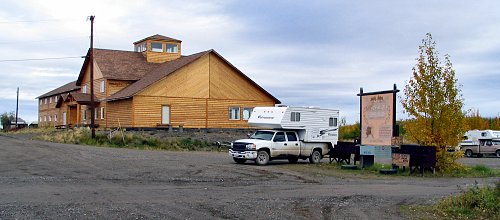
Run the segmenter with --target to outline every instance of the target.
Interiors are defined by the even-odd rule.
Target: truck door
[[[301,150],[299,141],[295,132],[286,132],[287,142],[287,147],[289,156],[290,155],[299,156],[300,154],[300,150]]]
[[[275,137],[274,135],[272,146],[271,157],[276,157],[285,155],[289,154],[287,152],[287,145],[288,145],[286,141],[285,132],[276,132]]]

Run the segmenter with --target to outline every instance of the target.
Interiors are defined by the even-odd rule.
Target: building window
[[[291,121],[298,121],[296,122],[300,121],[300,112],[291,112]]]
[[[58,122],[57,121],[57,115],[54,115],[54,121]]]
[[[142,52],[146,50],[146,43],[140,43],[142,44],[137,44],[135,47],[135,52]]]
[[[101,107],[100,118],[103,119],[104,119],[104,107]]]
[[[162,106],[162,124],[170,124],[170,107],[171,106],[166,105]]]
[[[243,120],[248,120],[250,118],[253,108],[245,107],[247,108],[243,108]]]
[[[47,119],[47,116],[44,116],[44,120],[46,123]]]
[[[40,101],[40,105],[44,104],[43,103],[43,99],[38,100]]]
[[[44,99],[44,104],[47,104],[47,98]]]
[[[329,120],[329,126],[332,127],[337,127],[338,119],[335,117],[330,117]]]
[[[238,107],[229,107],[229,119],[232,120],[240,120],[240,108]]]
[[[59,96],[55,96],[54,98],[54,102],[57,103],[58,97]]]
[[[52,97],[49,97],[49,103],[52,103]]]
[[[156,52],[163,52],[163,50],[162,43],[155,42],[151,42],[151,51]]]
[[[82,91],[82,93],[87,93],[87,85],[84,85]]]
[[[176,44],[166,44],[166,52],[171,53],[177,53],[178,51],[178,45]]]
[[[87,110],[84,110],[83,113],[83,120],[86,120],[87,118]]]
[[[40,115],[39,120],[39,122],[42,122],[42,117]]]
[[[105,92],[105,81],[104,80],[100,82],[100,92],[103,93]]]
[[[94,118],[97,119],[98,119],[98,108],[95,108],[94,111]]]
[[[49,123],[51,121],[52,117],[50,115],[48,118]]]

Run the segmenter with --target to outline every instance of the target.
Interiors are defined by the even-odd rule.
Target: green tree
[[[15,116],[13,112],[8,113],[6,112],[0,115],[0,117],[1,123],[4,130],[8,130],[10,128],[11,122],[15,120]]]
[[[440,61],[436,47],[436,43],[432,40],[432,36],[429,32],[422,41],[423,45],[419,46],[419,55],[417,59],[417,63],[413,69],[413,77],[409,80],[404,89],[404,97],[401,102],[404,108],[404,112],[408,114],[409,118],[405,123],[406,138],[410,141],[422,145],[435,146],[437,153],[437,169],[445,172],[462,167],[455,160],[463,155],[458,152],[454,154],[447,153],[447,146],[457,146],[466,129],[464,121],[465,114],[462,110],[463,104],[463,99],[461,93],[449,55],[444,55],[444,67]]]

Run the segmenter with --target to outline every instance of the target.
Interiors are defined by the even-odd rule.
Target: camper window
[[[284,132],[277,132],[273,140],[275,142],[284,142],[286,141]]]
[[[337,127],[338,119],[333,117],[330,117],[329,120],[329,126],[332,127]]]
[[[300,112],[291,112],[291,121],[300,121]]]
[[[238,107],[229,107],[229,119],[232,120],[240,120],[240,108]]]

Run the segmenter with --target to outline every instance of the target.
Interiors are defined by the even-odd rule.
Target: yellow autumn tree
[[[445,55],[443,65],[439,59],[439,54],[436,49],[436,43],[432,40],[432,36],[429,32],[419,48],[419,55],[417,59],[417,63],[412,69],[413,75],[404,88],[404,97],[401,101],[405,112],[409,117],[404,126],[406,132],[405,138],[410,141],[417,144],[436,147],[436,157],[437,161],[436,168],[444,172],[447,172],[461,167],[456,160],[462,156],[461,152],[451,153],[447,152],[447,146],[457,146],[463,135],[466,129],[464,121],[465,114],[462,110],[463,104],[463,99],[461,93],[449,55]]]

